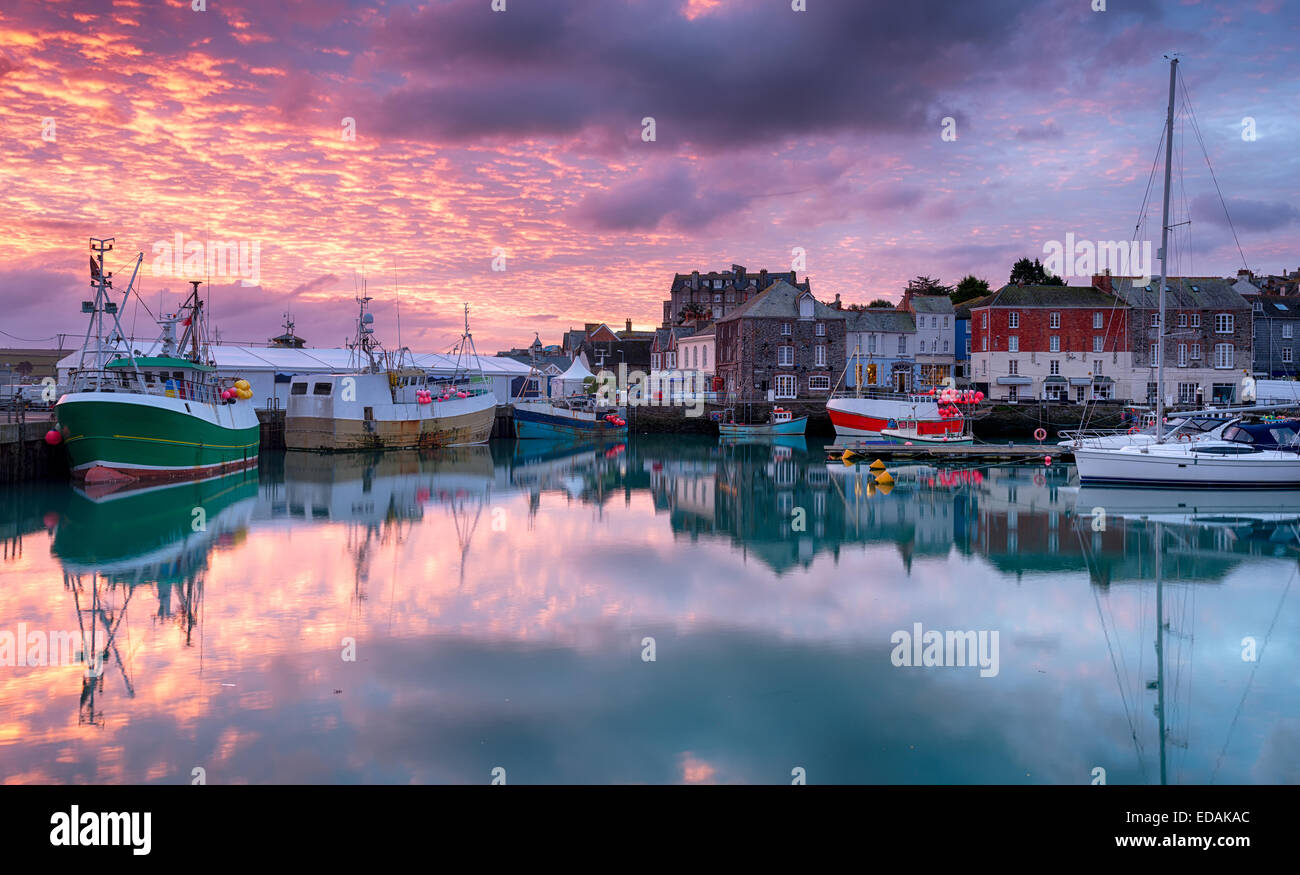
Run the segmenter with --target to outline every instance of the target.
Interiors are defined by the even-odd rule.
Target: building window
[[[778,375],[775,379],[775,390],[774,394],[776,398],[795,398],[797,391],[797,382],[796,377],[789,375]]]
[[[982,376],[987,377],[988,373],[988,359],[981,359],[981,370]]]
[[[1152,313],[1150,317],[1150,327],[1159,327],[1159,313]]]
[[[791,336],[792,332],[792,328],[791,323],[787,322],[783,322],[781,329],[781,334],[784,336]]]
[[[1008,335],[1008,352],[1019,352],[1018,335]]]
[[[810,376],[808,379],[808,387],[810,391],[829,391],[830,387],[830,378],[826,376]]]
[[[1102,375],[1103,371],[1103,360],[1094,360],[1093,375],[1098,376]]]
[[[1104,349],[1104,337],[1096,334],[1093,338],[1093,352],[1102,352]]]
[[[1050,375],[1060,375],[1060,364],[1059,360],[1050,360],[1049,365],[1049,371]]]
[[[1019,313],[1014,311],[1009,313],[1008,318],[1008,327],[1014,329],[1019,329]]]
[[[1232,314],[1219,313],[1215,315],[1215,333],[1220,334],[1232,334],[1234,325],[1234,318]]]
[[[987,335],[982,337],[982,351],[988,351],[988,343],[989,339]]]
[[[1289,323],[1282,325],[1282,335],[1283,339],[1293,339],[1293,325]]]
[[[1187,327],[1187,313],[1178,313],[1178,327],[1183,328]]]
[[[652,370],[659,370],[660,368],[661,355],[658,353],[653,353],[651,356],[651,366]]]
[[[1258,301],[1254,301],[1253,308],[1255,312],[1262,313],[1263,311],[1263,307],[1262,302]]]
[[[1017,403],[1018,399],[1019,387],[1013,385],[1008,388],[1008,401],[1012,403]]]
[[[1158,342],[1152,342],[1150,345],[1150,358],[1151,366],[1155,367],[1159,365],[1159,354],[1160,348]]]
[[[815,349],[814,363],[816,367],[822,368],[826,367],[826,362],[827,358],[826,353],[826,344],[818,344]]]
[[[1201,346],[1198,342],[1191,345],[1191,360],[1198,361],[1202,359],[1201,350]]]
[[[900,335],[898,339],[898,355],[906,355],[906,338],[904,335]]]
[[[943,352],[947,353],[949,350],[949,341],[945,340],[943,342]]]
[[[666,369],[675,369],[676,365],[676,351],[671,351],[666,354]]]
[[[1196,404],[1196,399],[1198,384],[1192,383],[1180,382],[1178,385],[1178,395],[1179,403],[1185,405],[1192,405]]]
[[[938,328],[938,320],[937,316],[931,316],[931,328]]]
[[[791,367],[794,363],[794,347],[788,345],[778,346],[778,366],[783,367]]]
[[[988,311],[983,311],[981,314],[981,327],[987,329],[988,327]]]
[[[823,338],[826,334],[826,327],[825,323],[817,322],[815,330],[815,335]]]
[[[1215,344],[1214,351],[1215,352],[1214,365],[1215,369],[1228,369],[1234,367],[1235,353],[1235,348],[1233,344],[1227,343]]]
[[[1177,347],[1178,363],[1178,367],[1185,367],[1188,365],[1187,348],[1187,343],[1178,343]]]
[[[1049,315],[1049,327],[1055,329],[1060,328],[1061,321],[1059,312],[1051,312]]]
[[[949,328],[949,317],[944,315],[943,320],[943,328],[945,329]]]
[[[1060,339],[1059,335],[1052,335],[1049,339],[1049,352],[1060,352]]]
[[[1018,375],[1018,360],[1008,360],[1008,375]]]
[[[1282,348],[1282,361],[1285,363],[1291,363],[1293,360],[1293,347],[1287,346]]]
[[[713,295],[714,304],[718,304],[722,303],[722,296],[719,292]]]
[[[875,355],[877,350],[877,337],[874,333],[868,336],[868,350],[870,355]]]
[[[1190,318],[1191,320],[1191,328],[1201,328],[1201,315],[1198,313],[1192,313]]]
[[[1101,329],[1103,326],[1103,314],[1100,312],[1095,312],[1093,316],[1093,329]]]
[[[1235,389],[1235,385],[1231,383],[1216,383],[1212,385],[1212,404],[1230,404],[1234,402]]]
[[[702,348],[702,357],[703,367],[708,368],[708,347],[706,346]]]

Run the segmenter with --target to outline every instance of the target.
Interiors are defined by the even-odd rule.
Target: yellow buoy
[[[851,450],[845,449],[842,453],[841,458],[846,464],[850,462],[850,460],[857,455]]]
[[[892,485],[895,481],[887,471],[881,471],[875,478],[875,482],[880,485]]]
[[[878,458],[870,464],[870,468],[873,470],[883,470],[887,467],[884,462]]]
[[[888,495],[892,490],[894,488],[892,482],[882,482],[876,487],[878,492],[884,495]]]

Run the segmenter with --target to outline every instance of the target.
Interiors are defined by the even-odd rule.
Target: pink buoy
[[[45,434],[44,438],[47,444],[53,446],[58,444],[62,441],[62,436],[59,431],[55,429],[51,429]]]
[[[912,442],[910,441],[905,441],[904,445],[907,446],[912,446]]]
[[[1044,457],[1044,466],[1050,467],[1053,458],[1049,455]]]

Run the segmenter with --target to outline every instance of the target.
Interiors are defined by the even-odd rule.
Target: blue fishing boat
[[[626,439],[628,427],[620,409],[599,404],[595,396],[576,396],[564,399],[515,401],[514,406],[514,424],[517,438],[571,441],[610,441]]]
[[[729,436],[792,435],[804,435],[808,419],[807,415],[795,418],[790,410],[775,406],[768,422],[762,423],[741,423],[734,421],[734,416],[728,418],[726,410],[718,423],[720,435]]]

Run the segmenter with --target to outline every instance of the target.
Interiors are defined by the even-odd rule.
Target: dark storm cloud
[[[1300,220],[1300,210],[1291,204],[1279,201],[1250,200],[1241,198],[1227,198],[1227,211],[1232,223],[1238,230],[1251,231],[1269,231],[1288,226]],[[1193,220],[1226,227],[1229,223],[1219,199],[1215,194],[1203,194],[1193,199],[1190,210]]]
[[[823,0],[804,13],[792,12],[788,3],[730,3],[690,21],[675,3],[614,3],[607,0],[577,0],[566,5],[511,3],[505,13],[491,13],[481,0],[452,0],[391,17],[377,38],[381,56],[412,73],[409,83],[381,97],[376,125],[381,134],[440,139],[513,138],[532,135],[577,134],[589,126],[638,132],[642,117],[656,118],[659,142],[688,142],[711,149],[838,131],[902,131],[937,122],[950,113],[950,94],[993,81],[1003,67],[991,63],[1030,8],[1018,0],[953,3],[946,0]]]

